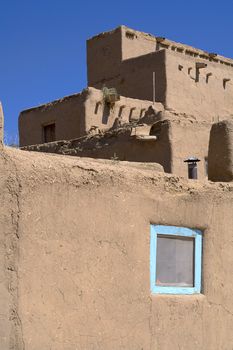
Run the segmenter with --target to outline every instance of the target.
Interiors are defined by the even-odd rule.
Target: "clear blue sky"
[[[5,130],[10,140],[17,134],[17,119],[21,110],[65,96],[82,90],[86,85],[86,39],[100,32],[109,30],[121,24],[160,36],[162,36],[229,57],[233,57],[233,1],[202,1],[198,0],[192,1],[166,0],[162,1],[152,0],[136,1],[128,0],[91,0],[87,1],[71,0],[0,0],[0,47],[1,51],[0,64],[0,99],[3,103],[5,118]]]

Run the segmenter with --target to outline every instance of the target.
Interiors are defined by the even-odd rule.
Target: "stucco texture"
[[[210,133],[209,147],[208,158],[208,176],[211,181],[222,181],[226,182],[233,181],[233,118],[228,120],[223,121],[213,124]]]
[[[183,161],[193,156],[197,157],[201,161],[198,165],[198,179],[207,179],[207,165],[209,136],[211,123],[205,122],[197,122],[192,118],[185,117],[181,115],[176,115],[165,111],[148,117],[147,122],[152,125],[142,124],[143,118],[133,127],[129,125],[124,127],[111,130],[102,134],[89,135],[85,138],[75,139],[67,142],[63,141],[39,145],[29,146],[25,148],[26,150],[53,153],[57,153],[75,156],[108,159],[116,159],[125,161],[146,162],[144,163],[152,162],[160,164],[166,173],[172,173],[187,178],[188,174],[187,164]],[[147,138],[147,136],[155,136],[155,139]],[[153,123],[153,120],[159,120]],[[221,178],[217,180],[221,181]]]
[[[166,175],[151,166],[130,164],[115,161],[97,160],[29,152],[5,148],[0,155],[1,231],[0,249],[1,269],[0,338],[1,350],[13,349],[22,350],[90,350],[97,349],[168,350],[193,349],[229,350],[233,344],[232,324],[233,316],[232,299],[233,281],[232,276],[233,250],[231,228],[233,224],[232,211],[233,207],[232,184],[202,183],[198,181],[187,181],[172,175]],[[190,296],[151,295],[149,267],[150,261],[150,223],[183,226],[202,229],[203,233],[203,273],[202,294]]]
[[[165,53],[167,86],[165,107],[174,110],[177,112],[183,112],[194,115],[199,120],[214,121],[232,116],[233,104],[232,96],[233,90],[232,82],[233,78],[233,69],[232,67],[209,61],[198,58],[194,58],[189,56],[166,50]],[[195,64],[199,62],[204,63],[207,67],[197,70]],[[224,84],[224,79],[229,79],[228,83]]]
[[[68,96],[56,101],[27,110],[20,113],[19,120],[19,128],[20,146],[32,145],[45,143],[43,132],[43,127],[49,124],[55,123],[55,141],[62,140],[69,140],[82,137],[95,130],[105,130],[113,127],[115,122],[124,123],[128,123],[134,120],[139,120],[152,105],[152,102],[128,98],[121,96],[119,100],[111,106],[105,103],[103,97],[103,91],[90,87],[83,90],[82,93]],[[155,103],[153,107],[158,112],[163,111],[165,107],[160,103]]]
[[[112,31],[98,35],[87,41],[87,59],[88,85],[99,88],[104,86],[115,87],[121,95],[144,100],[152,100],[154,91],[156,101],[163,103],[166,109],[195,116],[196,120],[217,121],[231,116],[233,105],[232,99],[233,85],[233,60],[225,57],[198,49],[160,37],[157,37],[122,26]],[[153,87],[153,73],[155,75]]]

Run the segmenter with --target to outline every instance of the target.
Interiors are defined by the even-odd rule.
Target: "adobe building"
[[[207,166],[210,125],[205,123],[192,122],[188,120],[159,120],[152,125],[138,124],[134,126],[131,124],[101,133],[91,134],[86,137],[65,141],[60,141],[43,144],[22,147],[24,150],[54,153],[83,157],[110,159],[114,159],[120,161],[127,161],[153,163],[157,163],[161,165],[166,173],[173,173],[187,178],[188,174],[187,165],[184,161],[191,155],[197,155],[201,161],[198,167],[198,178],[204,179],[207,178]]]
[[[233,342],[232,324],[233,320],[233,278],[232,274],[233,256],[232,232],[233,220],[233,121],[226,120],[214,124],[211,130],[209,149],[209,175],[214,167],[218,182],[185,179],[176,175],[164,173],[161,164],[117,161],[32,152],[1,146],[0,153],[0,337],[1,350],[98,350],[141,349],[178,350],[182,349],[225,350],[231,349]],[[219,159],[224,154],[220,162],[216,162],[214,155],[218,150]]]
[[[233,60],[211,53],[159,37],[133,30],[124,26],[120,26],[113,31],[100,34],[87,41],[87,61],[88,85],[101,89],[103,85],[115,87],[120,95],[145,100],[153,101],[153,94],[156,101],[163,103],[166,109],[195,116],[199,120],[211,121],[215,118],[227,117],[232,115],[233,103],[232,99],[233,89]],[[153,74],[154,76],[154,87],[153,84]]]
[[[231,119],[233,115],[233,60],[185,45],[120,26],[112,31],[95,36],[87,41],[87,59],[88,87],[81,92],[22,112],[19,117],[19,127],[20,145],[23,149],[95,158],[112,159],[139,162],[159,163],[167,173],[188,177],[188,169],[186,160],[194,157],[198,159],[198,178],[203,179],[207,178],[209,136],[212,124],[222,120]]]
[[[192,112],[180,112],[175,100],[177,111],[166,105],[173,98],[168,94],[165,100],[148,96],[148,101],[134,96],[122,97],[122,91],[117,84],[102,88],[88,87],[82,93],[22,112],[19,121],[21,149],[6,147],[3,143],[3,111],[0,107],[0,350],[123,350],[179,350],[183,349],[228,350],[232,348],[233,340],[232,326],[233,318],[233,250],[232,237],[233,215],[233,121],[230,104],[218,106],[219,110],[230,109],[216,118],[212,111],[205,115],[205,102],[196,107],[203,113],[195,115],[194,103],[187,106]],[[116,75],[124,64],[120,47],[124,47],[125,59],[137,59],[137,55],[171,55],[185,59],[207,61],[216,66],[209,77],[214,80],[218,67],[222,67],[221,74],[228,79],[225,70],[232,67],[226,64],[232,61],[214,55],[202,57],[203,51],[192,49],[193,56],[185,56],[187,47],[156,38],[121,27],[91,40],[93,46],[111,56],[112,50],[102,49],[103,41],[112,38],[116,41],[114,59],[122,58],[114,66]],[[187,179],[187,164],[183,162],[191,155],[199,157],[198,180]],[[111,75],[106,67],[102,80]],[[157,41],[155,53],[148,51]],[[205,66],[200,67],[199,84]],[[176,70],[183,75],[184,65]],[[96,72],[92,72],[88,79],[94,79]],[[225,85],[228,89],[232,82],[228,80]],[[180,94],[185,97],[185,91],[180,88]],[[208,168],[208,182],[204,167]],[[164,71],[168,72],[165,59]],[[126,45],[126,38],[132,45]],[[167,84],[174,82],[172,77]]]
[[[146,112],[152,104],[151,101],[146,101],[122,97],[117,96],[117,100],[112,105],[105,102],[102,91],[91,87],[89,87],[78,94],[71,95],[44,105],[29,109],[20,113],[19,120],[20,146],[26,146],[34,144],[41,144],[53,141],[64,140],[70,140],[84,136],[97,129],[103,131],[112,128],[118,118],[122,124],[129,123],[134,120],[138,120],[144,116]],[[154,108],[157,113],[164,110],[162,103],[155,103]],[[28,131],[30,128],[30,134]]]

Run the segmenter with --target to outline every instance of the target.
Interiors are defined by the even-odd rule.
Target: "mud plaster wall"
[[[121,135],[103,139],[99,141],[97,140],[90,140],[90,143],[86,142],[81,142],[73,152],[71,150],[70,154],[78,156],[96,158],[109,159],[113,159],[126,161],[143,162],[152,162],[161,164],[166,172],[171,172],[171,143],[169,138],[169,134],[165,127],[162,132],[160,141],[142,141],[130,136],[130,131]]]
[[[136,98],[144,99],[152,101],[153,100],[153,88],[154,90],[155,94],[155,100],[162,103],[166,103],[166,91],[167,81],[166,77],[165,54],[165,50],[160,50],[162,51],[152,53],[123,61],[121,68],[121,79],[117,87],[120,93],[125,96]],[[154,88],[153,87],[153,71],[155,74],[155,84]]]
[[[161,122],[161,127],[159,131],[159,136],[158,140],[150,140],[148,141],[137,139],[137,131],[129,127],[106,133],[104,136],[100,135],[96,135],[70,141],[68,144],[64,142],[57,142],[26,147],[27,151],[35,151],[53,153],[57,153],[75,156],[95,158],[106,159],[114,159],[118,161],[145,162],[160,163],[166,172],[171,172],[171,159],[172,155],[169,124],[168,122]],[[148,128],[147,135],[149,132],[150,126]]]
[[[99,82],[102,87],[107,79],[117,77],[119,74],[120,66],[122,58],[121,41],[121,30],[122,29],[118,28],[111,32],[100,35],[93,38],[87,41],[87,60],[88,72],[87,70],[88,78],[88,86],[96,86],[95,84]]]
[[[87,59],[88,85],[100,88],[104,85],[111,87],[113,86],[121,90],[121,85],[126,78],[122,69],[122,63],[126,60],[154,52],[156,47],[156,41],[151,37],[144,37],[142,33],[133,31],[123,26],[122,26],[110,32],[104,33],[96,36],[87,41]],[[134,95],[126,95],[130,97],[134,97]],[[139,95],[135,98],[142,98]]]
[[[125,128],[108,132],[103,135],[96,135],[74,140],[67,142],[62,141],[41,145],[30,146],[26,148],[29,151],[35,151],[51,153],[57,153],[75,156],[96,158],[109,159],[115,159],[116,161],[153,162],[162,165],[165,172],[188,178],[188,170],[187,163],[183,163],[187,158],[195,156],[200,159],[198,166],[198,179],[207,179],[208,151],[211,123],[203,122],[198,123],[193,119],[186,120],[182,120],[163,120],[156,123],[152,127],[148,126],[146,128],[147,135],[150,134],[158,138],[154,140],[141,139],[137,137],[141,132],[141,128]],[[215,151],[211,153],[215,154]]]
[[[145,34],[138,31],[131,30],[131,29],[124,26],[121,26],[121,34],[122,56],[122,60],[125,60],[154,52],[156,49],[156,41],[155,37],[148,35]]]
[[[161,51],[125,60],[120,66],[118,76],[105,78],[96,83],[91,81],[90,84],[100,90],[103,86],[111,87],[115,87],[120,95],[137,99],[153,101],[153,71],[155,74],[155,100],[158,102],[165,103],[166,99],[166,80],[165,57],[165,53],[163,49]]]
[[[103,95],[102,91],[94,88],[88,88],[88,96],[86,100],[85,107],[86,132],[93,126],[98,126],[102,130],[108,129],[112,127],[116,119],[120,120],[123,123],[128,123],[134,120],[138,120],[143,117],[146,111],[152,105],[151,101],[140,100],[128,98],[120,95],[120,100],[111,106],[107,105],[103,100]],[[154,108],[156,112],[162,111],[165,109],[161,103],[155,103]]]
[[[233,285],[232,272],[233,254],[231,228],[233,223],[232,214],[232,185],[212,184],[204,185],[196,181],[187,182],[173,176],[162,175],[151,170],[121,166],[100,161],[31,153],[15,150],[6,150],[1,157],[1,177],[8,178],[8,169],[12,175],[11,187],[15,185],[13,193],[3,183],[0,200],[5,200],[5,206],[1,206],[1,237],[5,242],[7,237],[14,241],[15,233],[10,217],[4,214],[5,210],[17,213],[17,244],[18,254],[14,251],[17,267],[17,312],[20,322],[21,333],[12,349],[38,350],[109,349],[144,349],[178,350],[183,348],[198,349],[228,350],[233,343],[232,326],[232,291]],[[200,228],[204,230],[203,273],[203,294],[191,296],[151,296],[150,291],[149,272],[150,222]],[[18,326],[4,317],[5,335],[7,339],[11,327],[17,331]],[[11,306],[11,293],[6,293],[6,303],[0,305],[2,315],[8,301]],[[1,265],[5,277],[8,273],[5,265]],[[7,247],[3,245],[1,255],[7,252]],[[9,349],[6,341],[2,349]]]
[[[200,120],[206,120],[213,121],[213,117],[216,120],[232,115],[233,105],[232,97],[233,91],[233,68],[220,64],[209,62],[209,61],[191,58],[185,55],[166,50],[165,52],[166,58],[167,93],[166,98],[166,108],[170,108],[178,112],[184,112],[188,114],[192,114]],[[199,81],[196,81],[196,73],[195,62],[202,62],[207,64],[207,67],[199,70]],[[224,79],[230,79],[230,81],[224,84]]]
[[[95,87],[100,88],[104,85],[117,88],[121,95],[135,98],[149,100],[153,100],[153,72],[155,72],[155,100],[164,103],[167,108],[175,111],[194,115],[199,120],[216,121],[220,118],[226,118],[232,114],[233,103],[231,98],[233,91],[233,65],[232,60],[213,54],[213,58],[207,52],[167,40],[159,42],[160,39],[122,26],[111,32],[102,34],[88,41],[88,84]],[[196,75],[196,62],[207,64],[207,68],[199,69],[199,76]],[[97,64],[95,67],[95,58],[97,54],[98,62],[102,60],[107,63],[103,65]]]
[[[19,129],[20,145],[25,145],[39,143],[44,143],[43,134],[43,126],[52,123],[56,122],[56,128],[55,132],[57,140],[64,139],[69,139],[77,137],[77,135],[82,136],[85,132],[85,108],[84,104],[85,100],[85,93],[71,97],[73,98],[65,98],[62,100],[55,101],[49,104],[36,108],[22,112],[19,117]]]
[[[152,102],[133,99],[122,97],[112,107],[103,102],[103,91],[92,88],[88,88],[80,94],[69,96],[61,100],[55,101],[50,103],[21,113],[19,119],[19,124],[20,146],[30,145],[44,143],[43,134],[43,126],[54,122],[56,125],[56,140],[68,140],[80,137],[85,136],[93,126],[97,127],[102,130],[110,128],[114,125],[115,120],[118,119],[123,123],[127,123],[131,120],[137,120],[143,117],[146,111],[152,104]],[[154,107],[157,112],[164,110],[163,105],[155,102]]]
[[[100,89],[105,85],[109,87],[115,87],[120,94],[124,96],[153,101],[153,72],[156,72],[156,83],[155,87],[156,101],[164,103],[165,99],[166,80],[165,75],[165,63],[163,50],[155,55],[156,41],[151,36],[145,36],[139,32],[135,32],[123,26],[111,32],[102,34],[87,41],[87,56],[88,78],[88,85],[96,87]]]
[[[187,163],[184,163],[184,160],[190,157],[196,157],[200,159],[200,161],[198,164],[198,178],[203,179],[207,178],[207,165],[209,141],[210,130],[211,128],[211,123],[198,123],[190,121],[178,121],[171,123],[171,134],[172,160],[172,173],[188,178],[188,170]]]
[[[198,165],[198,178],[203,179],[207,178],[207,170],[206,161],[208,157],[209,136],[211,125],[210,123],[198,123],[194,121],[171,121],[165,120],[155,124],[151,130],[151,134],[156,136],[158,140],[152,141],[148,141],[137,139],[133,135],[133,131],[113,135],[108,137],[93,139],[81,141],[74,146],[75,150],[70,152],[70,154],[79,156],[88,157],[110,159],[115,157],[120,160],[143,162],[153,162],[161,164],[166,172],[175,174],[179,176],[188,177],[187,163],[183,163],[185,159],[194,156],[199,158],[201,162]]]
[[[233,180],[233,119],[225,121],[218,122],[212,126],[210,134],[209,151],[208,174],[210,181],[224,181],[228,182]]]
[[[18,281],[19,241],[19,231],[20,209],[19,205],[21,186],[19,181],[18,172],[15,163],[10,154],[1,149],[0,158],[0,189],[1,197],[0,220],[0,344],[1,350],[24,350],[24,344],[22,334],[21,320],[19,314],[19,298]]]

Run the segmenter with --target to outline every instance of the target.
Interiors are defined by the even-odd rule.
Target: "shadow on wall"
[[[106,103],[104,103],[104,105],[102,117],[102,123],[106,125],[108,124],[108,120],[110,115],[110,105]]]
[[[216,182],[229,182],[233,181],[233,119],[229,120],[226,120],[213,124],[210,133],[209,145],[208,158],[208,180]]]

